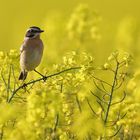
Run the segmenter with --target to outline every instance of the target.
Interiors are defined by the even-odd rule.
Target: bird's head
[[[41,33],[45,31],[43,29],[42,31],[39,27],[33,26],[29,28],[26,32],[26,33],[25,37],[33,39],[31,38],[35,38],[39,36],[40,34]]]

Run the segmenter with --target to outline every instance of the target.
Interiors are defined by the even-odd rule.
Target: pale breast
[[[24,44],[23,50],[21,54],[20,61],[21,68],[26,70],[29,71],[33,70],[40,64],[43,53],[43,44],[41,40],[39,39],[37,40],[32,40],[25,42],[24,42],[23,46]]]

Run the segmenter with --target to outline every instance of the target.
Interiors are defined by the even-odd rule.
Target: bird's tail
[[[19,80],[25,80],[27,76],[28,72],[24,71],[21,71],[19,78]]]

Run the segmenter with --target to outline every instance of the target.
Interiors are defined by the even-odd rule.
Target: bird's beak
[[[40,30],[39,33],[45,32],[44,31],[44,30]]]

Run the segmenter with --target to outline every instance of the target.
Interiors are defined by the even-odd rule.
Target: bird
[[[40,37],[40,34],[44,32],[45,31],[36,26],[33,26],[28,28],[25,35],[24,40],[20,48],[20,63],[21,71],[18,79],[24,81],[26,78],[29,71],[33,71],[33,70],[42,76],[43,76],[42,74],[35,70],[37,69],[35,69],[40,63],[42,58],[44,47],[43,42]]]

